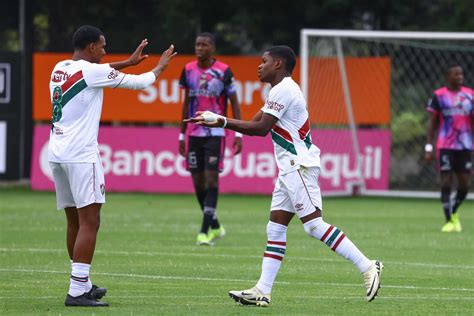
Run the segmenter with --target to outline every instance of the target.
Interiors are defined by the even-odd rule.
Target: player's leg
[[[302,168],[293,174],[294,178],[287,181],[294,184],[294,194],[290,196],[295,207],[298,215],[303,224],[305,230],[308,235],[323,242],[333,251],[352,262],[355,266],[364,276],[364,280],[367,290],[367,300],[371,301],[376,295],[380,285],[380,276],[383,266],[382,262],[369,260],[355,245],[340,228],[325,222],[322,217],[321,211],[322,207],[321,194],[318,182],[320,168]]]
[[[453,210],[453,214],[456,214],[460,205],[461,205],[467,196],[468,192],[469,192],[470,182],[470,174],[468,173],[459,173],[457,174],[458,180],[458,186],[454,202],[452,209]]]
[[[204,155],[205,177],[207,193],[204,205],[204,215],[210,217],[210,225],[208,228],[208,236],[211,241],[223,237],[225,234],[225,230],[220,224],[217,217],[217,206],[219,190],[219,177],[220,163],[223,155],[224,141],[224,137],[208,137],[204,146]]]
[[[211,244],[207,235],[209,224],[208,225],[209,220],[204,213],[204,205],[207,194],[204,171],[204,150],[203,146],[205,142],[204,137],[189,137],[187,163],[188,169],[191,173],[196,196],[202,212],[203,212],[203,216],[201,225],[201,229],[197,237],[197,245],[208,245]]]
[[[453,156],[451,150],[440,149],[439,160],[440,180],[441,188],[441,201],[446,221],[441,230],[443,232],[450,232],[454,231],[454,225],[451,220],[452,213],[451,192],[453,177]]]
[[[267,244],[263,255],[261,275],[256,285],[252,288],[246,290],[234,291],[229,292],[230,297],[241,304],[255,305],[265,307],[269,305],[271,298],[271,293],[273,285],[279,270],[286,251],[286,237],[287,227],[294,215],[293,209],[291,202],[280,177],[279,177],[276,184],[275,189],[272,195],[272,201],[270,219],[267,225]]]
[[[204,209],[204,203],[206,198],[207,192],[205,184],[205,177],[204,172],[194,171],[191,174],[196,197],[200,206],[201,211],[205,210]]]
[[[196,171],[191,172],[194,187],[197,199],[200,205],[203,216],[202,218],[200,231],[197,237],[197,245],[210,245],[210,241],[207,235],[212,219],[212,216],[207,216],[204,212],[204,205],[206,198],[207,194],[207,190],[205,188],[205,175],[203,171]]]
[[[204,206],[204,202],[207,194],[205,186],[204,172],[202,141],[202,137],[189,137],[187,155],[186,163],[187,169],[191,174],[195,191],[196,196],[202,212]]]
[[[77,214],[79,226],[75,240],[73,251],[73,255],[72,270],[70,280],[70,286],[65,303],[66,306],[109,306],[106,303],[95,300],[105,295],[106,289],[94,287],[89,278],[90,268],[96,245],[97,235],[100,225],[100,210],[103,203],[105,203],[105,191],[103,171],[100,162],[88,164],[68,164],[64,166],[71,184],[71,191],[73,195],[77,209]]]
[[[200,206],[201,211],[205,210],[204,209],[204,204],[206,197],[207,194],[205,180],[205,175],[203,171],[192,170],[191,175],[196,196],[197,199]]]
[[[79,220],[78,216],[77,209],[76,207],[67,207],[66,206],[65,211],[67,222],[67,246],[69,257],[72,263],[73,257],[74,246],[79,228]]]
[[[457,177],[458,181],[458,185],[456,195],[452,204],[452,221],[454,225],[454,230],[457,232],[461,232],[462,228],[460,220],[457,212],[459,207],[465,199],[469,191],[470,183],[470,177],[472,165],[471,151],[462,151],[459,156],[456,162],[455,166],[455,170]]]
[[[262,270],[261,275],[256,287],[266,294],[271,293],[273,285],[286,251],[286,239],[287,227],[294,215],[294,213],[281,210],[272,210],[270,214],[270,220],[267,225],[267,243],[262,262]]]
[[[214,240],[224,237],[225,233],[224,227],[220,224],[217,215],[217,206],[219,190],[218,186],[219,180],[219,175],[218,171],[214,170],[206,170],[205,173],[207,192],[206,199],[204,205],[204,213],[212,218],[211,219],[210,226],[208,231],[209,239]]]

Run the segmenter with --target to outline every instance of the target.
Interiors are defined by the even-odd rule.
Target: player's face
[[[457,66],[458,67],[453,67],[448,70],[447,75],[447,80],[450,85],[453,86],[457,87],[463,85],[464,81],[463,69],[461,67]]]
[[[271,79],[274,77],[276,69],[275,66],[275,62],[276,60],[267,52],[265,52],[262,57],[262,61],[260,65],[258,67],[258,75],[259,77],[262,82],[271,82]]]
[[[93,62],[98,63],[100,63],[103,57],[106,53],[105,50],[106,42],[105,37],[101,35],[99,39],[96,43],[92,43],[90,46],[90,51],[92,55],[93,59]]]
[[[195,47],[195,54],[197,58],[199,61],[203,61],[207,60],[211,58],[213,54],[215,49],[214,44],[213,44],[211,39],[207,37],[198,37],[196,38]]]

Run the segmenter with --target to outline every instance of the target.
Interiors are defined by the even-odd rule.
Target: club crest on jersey
[[[61,87],[58,86],[54,88],[53,93],[53,101],[56,102],[60,102],[62,98],[62,92]]]
[[[457,95],[455,99],[455,105],[458,106],[462,106],[465,99],[465,96],[461,95]]]
[[[218,157],[214,156],[210,156],[209,159],[209,164],[213,165],[217,163],[218,159]]]

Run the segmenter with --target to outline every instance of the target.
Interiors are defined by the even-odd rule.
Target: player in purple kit
[[[216,210],[218,195],[218,182],[219,172],[222,168],[222,163],[225,146],[225,132],[223,128],[215,129],[193,124],[188,125],[183,122],[181,126],[181,132],[179,136],[179,151],[182,156],[187,158],[187,168],[191,173],[196,195],[203,214],[201,230],[197,238],[197,245],[210,245],[215,239],[225,236],[225,231],[217,219]],[[226,116],[228,100],[230,100],[234,117],[240,119],[240,107],[233,82],[234,78],[230,67],[212,57],[215,50],[215,39],[213,34],[205,32],[198,35],[195,42],[195,52],[197,60],[186,64],[181,74],[180,85],[185,91],[182,116],[183,120],[195,116],[197,111],[204,111],[208,110]],[[234,140],[234,154],[239,154],[242,146],[242,137],[241,133],[236,133]],[[186,148],[185,135],[188,136],[188,143]]]
[[[462,229],[457,210],[468,194],[472,164],[472,127],[474,123],[473,89],[463,86],[464,76],[462,67],[457,64],[447,66],[446,75],[447,86],[435,90],[433,96],[428,102],[427,109],[430,113],[427,132],[427,142],[425,146],[425,159],[430,162],[433,158],[433,143],[436,126],[438,126],[438,134],[436,148],[439,153],[439,168],[441,176],[441,199],[447,223],[442,228],[442,232],[461,232]],[[454,173],[457,177],[458,183],[456,195],[453,202],[450,197]]]

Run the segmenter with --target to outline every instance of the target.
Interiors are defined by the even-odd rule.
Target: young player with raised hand
[[[143,89],[153,84],[176,54],[172,45],[163,53],[157,65],[148,72],[138,75],[123,74],[119,69],[138,64],[149,56],[141,54],[148,41],[144,39],[127,61],[108,64],[99,64],[105,54],[106,39],[98,28],[86,25],[77,29],[73,36],[74,53],[71,59],[59,62],[53,69],[50,82],[50,87],[52,106],[52,121],[48,157],[54,180],[58,210],[65,209],[67,221],[67,247],[71,263],[70,287],[65,302],[65,306],[89,306],[93,307],[108,306],[106,302],[98,301],[106,294],[106,289],[93,285],[89,277],[89,272],[95,249],[97,234],[100,224],[100,212],[102,204],[105,203],[105,188],[103,168],[100,160],[97,140],[103,100],[103,88]]]
[[[253,136],[265,136],[271,132],[279,173],[272,196],[270,219],[267,225],[267,244],[264,254],[260,278],[254,287],[246,290],[228,292],[230,297],[242,304],[265,306],[270,304],[272,288],[286,251],[286,239],[287,227],[295,213],[302,222],[304,229],[308,235],[323,242],[332,250],[352,262],[363,275],[367,300],[372,301],[377,294],[380,286],[380,276],[384,265],[379,261],[369,260],[340,229],[324,221],[322,217],[322,202],[318,179],[320,172],[320,149],[311,141],[309,117],[305,100],[298,84],[290,77],[297,61],[292,49],[286,46],[275,46],[265,51],[258,69],[260,81],[270,83],[272,88],[264,105],[251,121],[236,120],[208,112],[201,112],[189,121],[203,126],[225,128]]]

